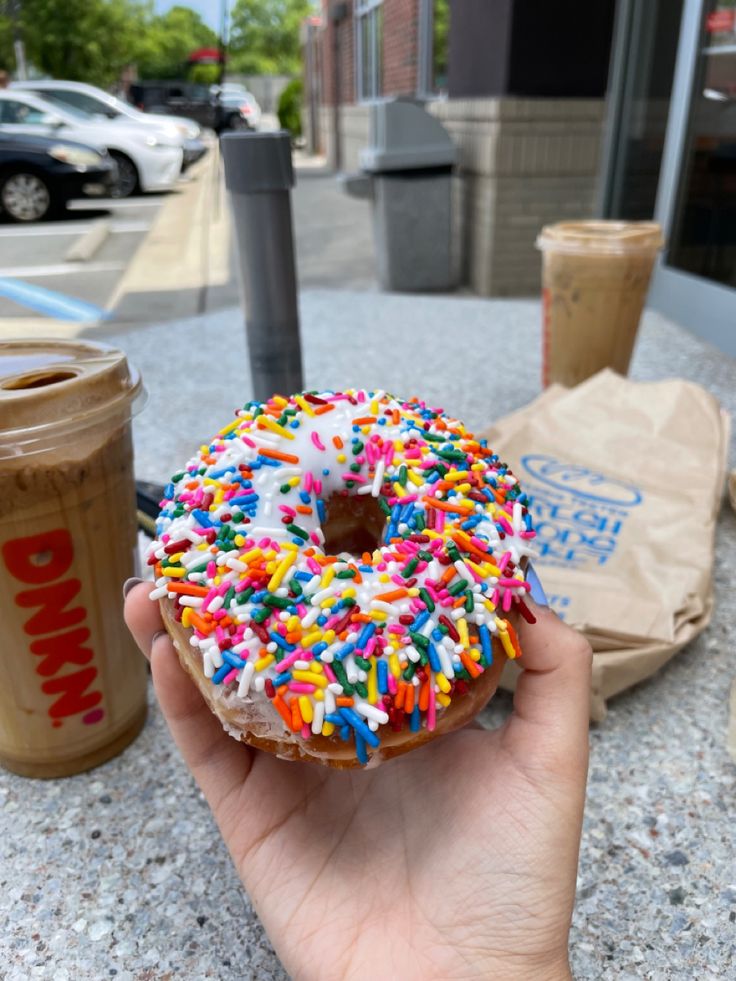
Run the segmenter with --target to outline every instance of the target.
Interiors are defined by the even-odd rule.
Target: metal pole
[[[228,0],[222,0],[220,15],[219,57],[219,68],[218,83],[221,87],[225,80],[227,50],[228,40]]]
[[[258,401],[265,401],[276,393],[288,396],[303,389],[303,383],[290,191],[294,184],[289,133],[283,132],[237,133],[224,134],[221,143],[226,185],[233,214],[239,258],[239,268],[254,396]]]
[[[309,120],[308,152],[316,155],[318,143],[317,96],[316,48],[316,26],[308,23],[306,31],[306,71],[308,92]]]
[[[332,27],[333,92],[334,96],[333,117],[334,169],[338,173],[342,171],[341,109],[341,70],[340,61],[341,55],[340,32],[340,25],[346,14],[346,3],[339,2],[333,4],[330,10]]]
[[[22,34],[20,19],[20,0],[11,0],[9,11],[11,15],[13,26],[13,46],[16,65],[16,76],[18,81],[23,81],[27,80],[27,66],[25,52],[25,46]]]

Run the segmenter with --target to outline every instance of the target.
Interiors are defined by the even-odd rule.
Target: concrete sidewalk
[[[476,431],[536,398],[541,387],[541,306],[540,301],[397,294],[358,290],[304,289],[300,296],[301,338],[305,388],[378,387],[407,397],[418,393],[431,404],[442,405]],[[138,424],[137,470],[142,478],[166,481],[194,445],[211,437],[234,406],[253,397],[241,308],[231,307],[203,316],[145,326],[112,324],[89,332],[86,336],[118,345],[130,355],[146,379],[151,399]],[[656,313],[646,311],[629,373],[641,381],[676,376],[698,380],[726,406],[736,407],[736,362]],[[166,439],[154,444],[146,438],[149,427],[166,432]],[[207,366],[203,371],[192,369],[193,352]],[[176,399],[171,399],[170,378],[177,378]],[[736,429],[733,430],[733,459],[736,466]]]
[[[141,325],[214,312],[240,303],[236,250],[219,149],[214,145],[207,164],[190,184],[162,208],[156,223],[134,257],[111,306],[113,322]],[[350,289],[370,289],[376,287],[369,203],[347,197],[332,174],[308,161],[301,167],[297,157],[292,207],[299,287]]]
[[[237,302],[237,295],[227,289],[232,279],[230,215],[225,196],[218,142],[213,141],[207,156],[192,169],[191,177],[177,186],[177,192],[166,200],[147,236],[133,257],[108,306],[112,320],[120,322],[148,322],[201,314],[224,304]],[[214,304],[214,293],[220,288],[226,291],[220,303]]]
[[[308,162],[301,166],[296,160],[296,184],[292,197],[298,275],[300,286],[307,287],[363,290],[377,288],[370,208],[369,202],[349,197],[339,185],[336,177],[323,168],[316,168]]]
[[[736,619],[733,554],[736,550],[736,516],[726,504],[720,516],[716,538],[715,609],[711,626],[652,679],[612,700],[606,721],[592,729],[590,776],[571,944],[573,972],[576,978],[724,978],[733,976],[733,886],[734,768],[725,744]],[[285,978],[242,892],[224,846],[201,799],[192,793],[191,779],[166,736],[156,707],[140,739],[104,769],[74,778],[83,837],[97,827],[95,778],[105,780],[105,792],[126,805],[105,828],[103,840],[123,853],[133,838],[140,843],[140,861],[116,863],[110,895],[144,895],[146,920],[116,918],[114,931],[88,949],[97,978],[113,963],[137,970],[152,949],[159,970],[190,976]],[[442,405],[477,430],[532,399],[540,390],[541,314],[539,301],[393,295],[364,291],[304,289],[300,298],[306,386],[372,385]],[[146,326],[104,328],[96,335],[122,346],[139,366],[150,392],[150,402],[134,424],[139,476],[164,481],[252,394],[242,317],[237,307],[203,317]],[[69,880],[65,829],[60,829],[55,798],[45,803],[43,782],[10,778],[15,803],[28,820],[9,815],[5,834],[22,838],[24,854],[44,856],[46,878],[67,878],[58,934],[69,950],[77,938],[66,924],[97,916],[96,893],[82,881]],[[732,412],[736,411],[736,362],[656,314],[646,313],[632,366],[633,379],[652,380],[679,375],[704,385]],[[24,940],[59,905],[59,897],[39,887],[38,907],[22,905],[12,930]],[[208,924],[209,940],[188,956],[194,883],[201,883],[209,910],[219,911]],[[147,861],[186,871],[151,890],[145,879]],[[511,695],[497,694],[483,718],[499,725],[511,710]],[[171,801],[188,801],[182,834],[171,834]],[[683,480],[698,481],[684,463]]]

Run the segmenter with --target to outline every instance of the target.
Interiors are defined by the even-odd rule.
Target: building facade
[[[313,80],[313,149],[324,152],[337,171],[358,170],[360,149],[369,142],[371,106],[378,100],[395,97],[421,98],[450,131],[460,151],[455,185],[456,249],[464,283],[481,295],[537,295],[541,262],[533,244],[541,225],[559,220],[592,217],[659,220],[667,243],[655,275],[649,303],[736,355],[736,0],[599,0],[595,5],[574,0],[323,0],[321,18],[313,33],[318,72]]]
[[[535,7],[543,11],[546,5],[489,0],[351,0],[342,3],[323,1],[321,28],[317,33],[321,71],[317,146],[336,170],[358,170],[360,149],[368,143],[371,105],[377,100],[399,96],[426,100],[427,109],[439,117],[459,146],[460,160],[454,189],[456,222],[455,249],[463,282],[480,295],[525,295],[539,290],[539,258],[533,242],[540,225],[566,217],[585,217],[594,214],[604,118],[604,93],[610,43],[610,21],[598,42],[599,64],[589,76],[555,81],[567,56],[561,49],[555,62],[539,65],[539,54],[519,39],[539,36],[531,26]],[[568,15],[552,25],[561,37],[567,37],[577,3],[568,4]]]

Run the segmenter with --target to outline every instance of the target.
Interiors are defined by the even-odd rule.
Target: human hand
[[[250,899],[288,973],[296,979],[441,978],[557,979],[569,977],[567,940],[573,904],[588,758],[588,714],[591,654],[588,643],[547,609],[534,606],[537,625],[518,624],[523,656],[512,716],[495,732],[468,727],[372,770],[337,771],[313,765],[286,762],[238,743],[225,733],[182,668],[161,622],[158,605],[147,600],[152,584],[141,584],[128,593],[125,614],[131,633],[150,662],[157,698],[175,741],[209,803]]]

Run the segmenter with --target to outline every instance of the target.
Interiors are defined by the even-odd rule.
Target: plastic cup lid
[[[543,251],[549,250],[562,252],[610,255],[618,255],[645,252],[649,253],[658,251],[664,244],[660,225],[655,222],[636,222],[588,220],[586,221],[568,221],[544,226],[536,241],[536,246]]]
[[[145,393],[139,373],[128,362],[123,352],[109,345],[93,342],[72,340],[40,339],[36,340],[13,340],[0,342],[0,458],[33,452],[73,431],[99,422],[106,416],[127,407],[131,414],[139,410],[145,400]]]

